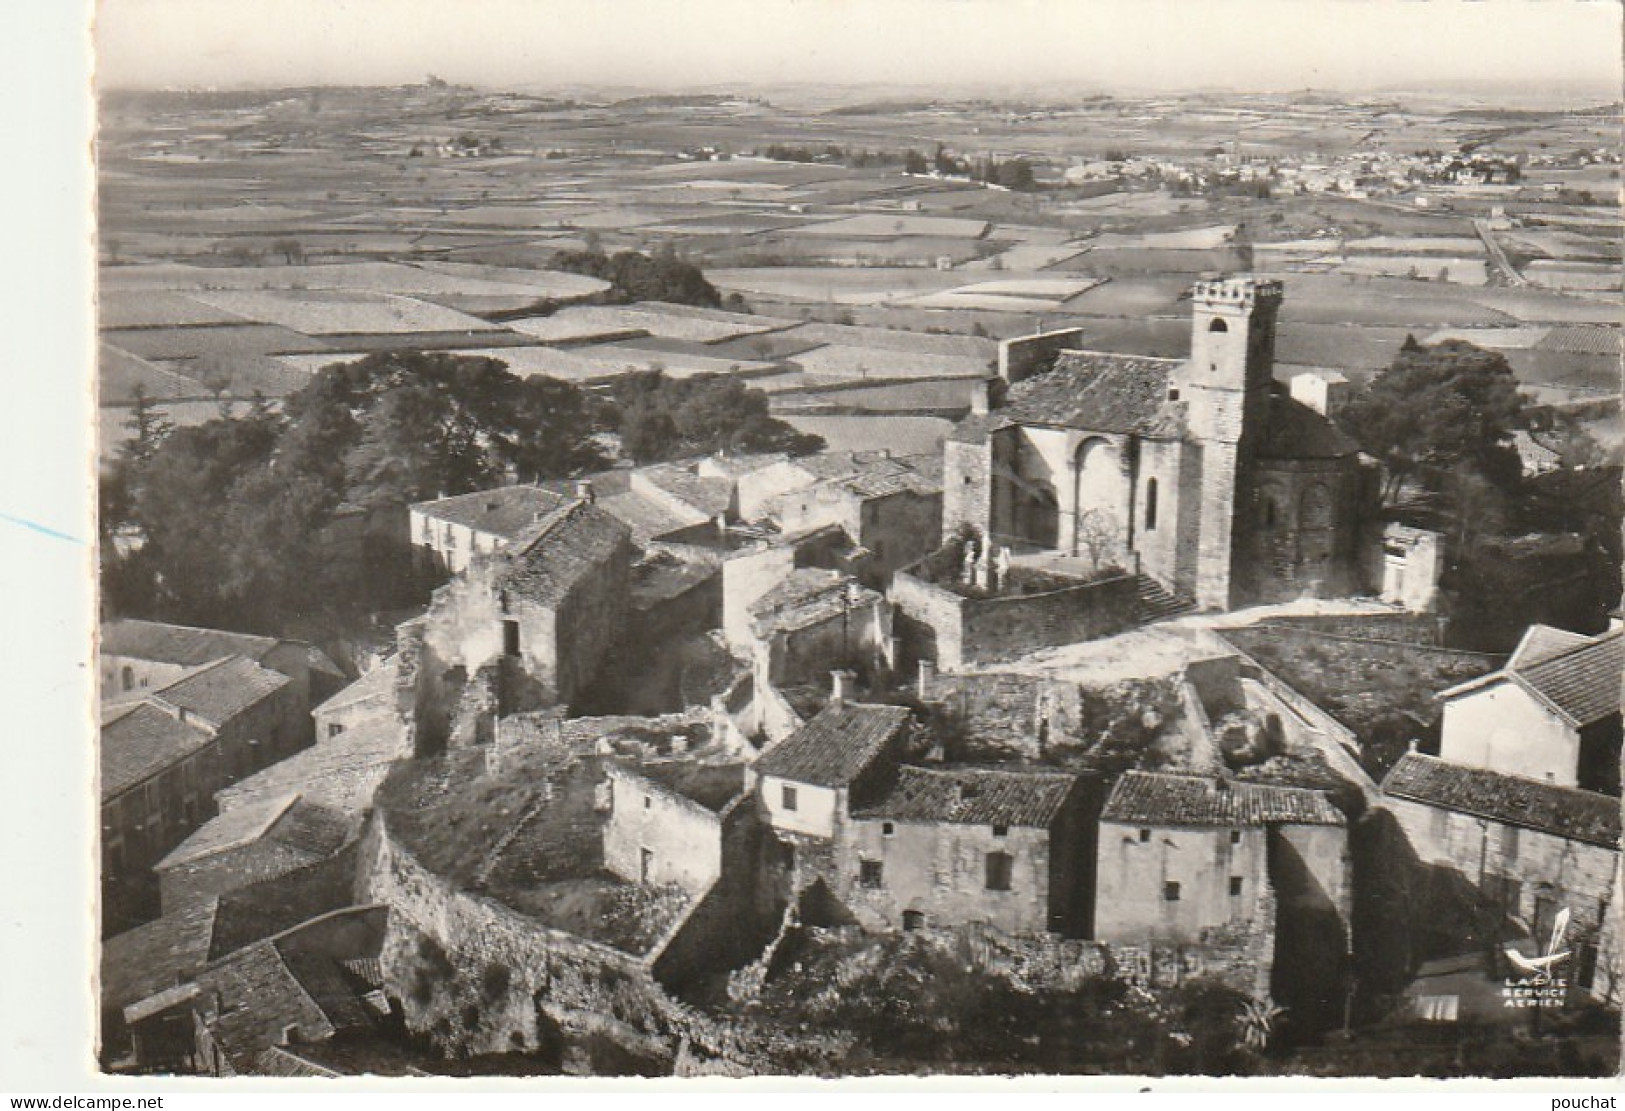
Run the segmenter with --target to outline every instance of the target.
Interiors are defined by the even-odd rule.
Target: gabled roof
[[[523,597],[548,606],[560,604],[580,580],[610,563],[616,551],[628,543],[629,531],[625,525],[585,500],[578,500],[552,512],[516,541],[513,561],[502,577],[502,585]]]
[[[759,637],[766,637],[775,632],[801,629],[836,617],[846,611],[873,604],[882,598],[877,592],[861,586],[857,581],[838,571],[814,568],[796,568],[748,607],[752,619],[752,632]]]
[[[1614,849],[1619,847],[1621,831],[1620,799],[1602,794],[1455,764],[1420,753],[1407,753],[1391,770],[1381,785],[1385,795],[1501,822],[1562,838]]]
[[[618,773],[644,780],[659,788],[687,799],[715,813],[719,813],[745,790],[744,764],[705,764],[690,760],[650,761],[636,766],[617,764],[612,766]]]
[[[1074,775],[1058,772],[981,769],[928,768],[904,765],[885,797],[852,812],[854,818],[895,820],[911,822],[995,825],[1046,828],[1056,819],[1077,779]]]
[[[957,427],[951,438],[977,442],[996,429],[1018,425],[1051,426],[1106,433],[1129,433],[1151,437],[1175,437],[1183,431],[1183,403],[1169,400],[1168,390],[1181,360],[1081,351],[1062,351],[1051,370],[1011,385],[1003,404],[985,416],[972,415]]]
[[[101,627],[100,650],[102,654],[194,667],[235,655],[258,661],[281,642],[275,638],[213,629],[184,626],[137,619],[120,619],[106,622]]]
[[[728,512],[733,504],[734,484],[729,478],[703,476],[696,473],[687,465],[678,463],[662,463],[643,467],[634,472],[634,477],[646,481],[679,502],[695,511],[703,519],[710,519]]]
[[[1346,820],[1322,791],[1238,781],[1213,776],[1129,771],[1119,779],[1108,798],[1100,818],[1105,821],[1152,826],[1240,827],[1279,824],[1343,825]]]
[[[148,696],[152,700],[194,714],[218,729],[238,715],[291,684],[293,680],[279,672],[266,668],[244,656],[232,656],[196,670]]]
[[[846,702],[830,704],[794,733],[762,755],[755,765],[757,773],[825,787],[845,788],[880,756],[884,747],[904,730],[910,716],[907,707]]]
[[[104,940],[101,952],[101,1006],[105,1009],[120,1009],[190,979],[209,960],[218,901],[208,898]]]
[[[395,684],[398,672],[398,661],[395,656],[374,667],[352,683],[341,689],[315,708],[312,713],[334,712],[376,701],[391,708],[394,704]]]
[[[215,855],[261,842],[273,844],[308,863],[330,856],[349,840],[351,829],[350,819],[341,812],[292,795],[264,802],[227,809],[195,831],[156,865],[154,870],[161,872],[198,862]],[[290,859],[289,868],[298,866]]]
[[[163,708],[143,702],[107,725],[101,730],[100,753],[100,798],[105,803],[154,775],[205,748],[214,739],[214,730],[200,721],[183,722]]]
[[[1436,697],[1448,702],[1497,683],[1511,682],[1524,689],[1573,728],[1580,729],[1621,711],[1622,688],[1625,684],[1625,631],[1615,629],[1594,637],[1587,637],[1539,625],[1530,627],[1508,664],[1501,670],[1445,690]]]
[[[680,513],[670,506],[634,490],[598,499],[596,506],[628,527],[635,542],[642,547],[661,537],[701,523],[709,519],[697,511],[690,514]]]
[[[537,521],[538,517],[552,512],[571,501],[569,497],[532,485],[516,485],[475,492],[414,504],[411,510],[433,520],[458,525],[500,537],[507,541],[515,540]]]
[[[337,736],[320,739],[316,744],[262,770],[217,793],[223,809],[253,804],[255,800],[301,794],[308,800],[346,812],[358,812],[371,805],[372,795],[394,762],[412,755],[403,721],[393,712],[353,725]]]

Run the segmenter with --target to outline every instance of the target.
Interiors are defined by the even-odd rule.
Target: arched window
[[[1262,498],[1261,509],[1261,521],[1263,528],[1272,529],[1277,526],[1279,518],[1279,512],[1275,498],[1267,494]]]
[[[1146,483],[1145,500],[1145,531],[1154,531],[1157,524],[1158,498],[1158,484],[1156,478],[1149,478]]]
[[[1214,318],[1211,322],[1208,328],[1209,333],[1228,333],[1228,327],[1225,321],[1220,318]]]

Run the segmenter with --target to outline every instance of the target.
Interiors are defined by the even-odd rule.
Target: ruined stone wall
[[[1083,328],[1070,328],[1005,339],[1000,342],[998,354],[998,375],[1011,385],[1031,377],[1051,370],[1060,351],[1080,349],[1083,341]]]
[[[1359,564],[1361,481],[1354,462],[1348,459],[1300,460],[1258,460],[1249,469],[1247,482],[1238,490],[1237,585],[1241,598],[1260,601],[1283,601],[1303,596],[1328,597],[1350,594],[1362,586]]]
[[[560,1030],[599,1030],[631,1040],[649,1039],[651,1051],[673,1052],[665,997],[638,957],[545,926],[485,897],[468,892],[422,867],[410,852],[389,836],[383,815],[376,815],[362,850],[358,879],[360,897],[392,908],[381,962],[387,993],[401,1001],[408,1032],[427,1037],[437,1050],[448,1055],[558,1050]]]
[[[1135,626],[1139,617],[1137,588],[1133,576],[1120,576],[1040,594],[978,599],[965,598],[901,571],[895,576],[889,596],[900,617],[899,630],[905,639],[904,652],[914,658],[932,658],[925,653],[934,647],[934,661],[943,671],[957,671],[969,665],[1009,659],[1040,648],[1102,637]]]

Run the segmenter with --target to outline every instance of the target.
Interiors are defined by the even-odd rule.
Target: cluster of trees
[[[611,421],[620,434],[622,454],[641,464],[714,452],[782,452],[801,456],[819,450],[824,442],[817,436],[801,433],[770,414],[768,395],[726,375],[702,375],[673,380],[657,370],[624,375],[610,391]]]
[[[1425,345],[1408,336],[1392,364],[1355,393],[1337,414],[1338,422],[1386,468],[1381,498],[1387,507],[1401,503],[1429,508],[1447,533],[1450,565],[1443,583],[1462,619],[1482,625],[1492,613],[1504,614],[1503,628],[1484,624],[1485,648],[1533,620],[1594,623],[1577,612],[1594,609],[1596,621],[1620,595],[1621,527],[1625,514],[1620,495],[1620,470],[1578,424],[1544,430],[1542,439],[1560,444],[1557,470],[1526,476],[1512,437],[1541,423],[1504,355],[1457,339]],[[1509,558],[1505,546],[1511,539],[1534,533],[1578,534],[1586,548],[1577,558],[1596,598],[1576,600],[1573,616],[1537,608],[1542,594],[1548,607],[1560,602],[1537,577],[1552,573],[1549,561]],[[1575,578],[1572,566],[1561,578]]]
[[[714,308],[723,306],[723,298],[698,267],[681,259],[669,243],[648,254],[627,250],[610,255],[590,243],[586,249],[557,252],[550,261],[551,268],[596,278],[611,283],[610,298],[618,303],[648,300]],[[730,300],[730,307],[739,307],[736,298]]]
[[[966,176],[974,180],[1002,186],[1016,191],[1029,191],[1037,188],[1031,162],[1020,157],[1001,162],[989,155],[974,159],[954,155],[940,143],[930,159],[918,151],[911,149],[906,152],[904,158],[905,171],[912,174],[925,174],[934,172],[944,176]]]
[[[767,415],[767,396],[723,376],[671,381],[659,373],[637,374],[607,399],[553,378],[516,376],[496,359],[440,353],[390,352],[324,368],[278,412],[263,400],[195,427],[173,428],[160,411],[139,397],[129,421],[130,439],[104,469],[101,486],[104,599],[112,612],[254,631],[322,637],[346,627],[359,614],[417,601],[428,584],[415,579],[405,546],[404,505],[515,481],[534,482],[585,474],[611,465],[616,432],[639,463],[712,450],[816,450],[822,443]],[[143,538],[140,547],[124,556],[111,540],[128,528]]]

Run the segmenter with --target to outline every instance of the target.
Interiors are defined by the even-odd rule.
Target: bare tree
[[[1089,557],[1092,573],[1098,574],[1110,554],[1114,552],[1118,543],[1118,530],[1116,525],[1108,516],[1098,509],[1091,509],[1082,514],[1078,519],[1076,531],[1076,542]]]

